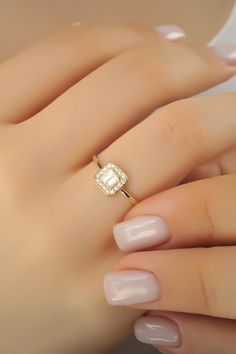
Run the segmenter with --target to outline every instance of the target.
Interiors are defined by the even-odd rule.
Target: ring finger
[[[145,120],[122,136],[99,155],[103,165],[111,159],[127,173],[129,177],[126,189],[135,197],[141,200],[162,190],[174,186],[197,165],[217,155],[234,144],[236,139],[236,121],[234,113],[236,108],[235,96],[231,94],[205,97],[196,97],[173,103],[154,113]],[[83,169],[66,179],[62,189],[65,200],[61,205],[75,205],[67,210],[76,221],[81,196],[83,196],[84,207],[80,214],[84,213],[84,218],[88,220],[83,234],[91,235],[100,234],[105,243],[111,242],[110,236],[113,225],[118,222],[131,207],[131,203],[118,193],[108,199],[96,186],[93,178],[97,170],[96,165],[92,162]],[[95,238],[96,242],[101,246],[101,239]],[[225,118],[223,123],[221,117],[223,113]],[[226,115],[224,107],[228,107]],[[90,221],[96,219],[96,224]]]

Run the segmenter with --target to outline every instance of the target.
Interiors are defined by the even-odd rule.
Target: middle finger
[[[126,51],[122,53],[91,73],[77,84],[68,90],[44,110],[33,118],[21,124],[28,139],[26,144],[33,145],[35,150],[40,150],[40,154],[45,161],[50,161],[51,167],[62,169],[70,169],[88,162],[92,154],[103,149],[130,128],[144,118],[156,108],[174,100],[191,95],[216,84],[228,78],[235,73],[235,68],[225,65],[209,48],[202,46],[190,46],[183,43],[171,43],[157,36],[155,41]],[[42,136],[49,142],[42,146]],[[32,142],[28,137],[32,136]]]

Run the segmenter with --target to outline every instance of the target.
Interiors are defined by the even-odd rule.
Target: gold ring
[[[128,180],[128,176],[116,165],[112,162],[110,162],[103,166],[96,155],[93,155],[93,160],[97,165],[100,169],[96,174],[94,178],[97,186],[101,189],[106,196],[112,196],[118,192],[119,192],[128,199],[134,204],[137,204],[137,200],[130,195],[123,187],[127,182]]]

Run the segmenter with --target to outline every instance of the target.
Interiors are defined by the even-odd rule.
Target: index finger
[[[147,42],[158,36],[154,31],[148,29],[143,26],[123,24],[118,25],[100,24],[89,25],[83,24],[79,26],[72,26],[55,35],[53,35],[5,62],[0,65],[0,122],[17,123],[26,120],[41,110],[56,98],[92,71],[121,52],[133,46]]]

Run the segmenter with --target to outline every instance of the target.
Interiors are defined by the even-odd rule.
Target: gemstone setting
[[[96,174],[94,178],[97,185],[104,193],[107,196],[112,196],[121,190],[128,180],[128,178],[126,174],[117,166],[114,163],[110,162],[109,163],[103,166]]]

